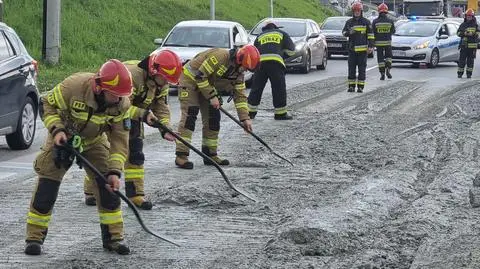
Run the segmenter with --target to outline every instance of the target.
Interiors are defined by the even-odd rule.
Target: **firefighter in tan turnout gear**
[[[229,165],[229,160],[221,159],[217,154],[218,136],[220,128],[220,109],[221,104],[218,90],[233,92],[233,98],[239,119],[247,130],[252,130],[251,120],[248,115],[247,98],[245,94],[244,71],[249,70],[254,70],[259,63],[259,52],[253,45],[247,45],[240,48],[235,48],[231,50],[215,48],[200,53],[184,66],[180,80],[179,97],[181,109],[181,119],[178,128],[179,135],[190,143],[195,126],[195,122],[200,111],[203,125],[202,136],[202,151],[220,165]],[[177,141],[175,162],[178,167],[186,169],[193,169],[193,163],[188,160],[189,148]],[[204,160],[204,164],[211,165],[208,160]]]
[[[74,156],[61,144],[69,143],[73,140],[81,146],[79,150],[99,171],[105,174],[108,184],[104,186],[98,186],[96,181],[92,181],[94,195],[99,202],[98,208],[103,247],[121,254],[129,254],[130,250],[123,242],[124,236],[124,229],[123,220],[119,197],[114,194],[111,190],[118,190],[120,186],[120,178],[128,152],[128,131],[130,127],[130,118],[143,117],[136,108],[131,106],[128,98],[132,91],[132,82],[131,75],[127,68],[119,60],[108,60],[100,69],[97,74],[91,73],[76,73],[67,78],[41,98],[40,115],[49,134],[41,150],[34,163],[34,168],[39,177],[31,201],[27,219],[25,253],[29,255],[41,255],[41,247],[46,237],[53,209],[61,182],[65,174],[72,164]],[[95,178],[95,174],[91,170],[85,169],[90,178]]]
[[[476,55],[478,39],[479,28],[477,23],[473,9],[468,9],[465,13],[464,23],[462,23],[457,31],[457,35],[462,38],[459,45],[460,53],[458,64],[457,76],[460,78],[463,76],[465,69],[465,65],[467,66],[466,71],[467,78],[471,78],[473,72],[474,62]]]
[[[170,127],[170,110],[167,101],[169,90],[169,83],[177,83],[182,71],[182,64],[180,59],[177,54],[169,50],[161,50],[153,53],[141,61],[130,61],[124,62],[132,75],[134,91],[130,98],[133,106],[139,108],[142,112],[145,110],[151,110],[158,120],[163,124]],[[129,153],[125,167],[125,185],[126,195],[139,209],[150,210],[153,206],[151,202],[145,199],[144,188],[144,163],[145,159],[143,151],[143,143],[144,133],[142,121],[132,119],[129,140]],[[96,203],[92,188],[91,180],[86,176],[84,187],[84,191],[86,196],[85,201],[86,205],[95,205]],[[163,138],[169,141],[174,141],[175,139],[170,133],[162,132],[161,134]]]

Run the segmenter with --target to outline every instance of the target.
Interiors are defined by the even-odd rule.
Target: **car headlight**
[[[430,42],[431,41],[427,41],[418,45],[414,46],[414,49],[421,49],[428,48],[428,46]]]
[[[301,57],[303,56],[300,56],[295,58],[290,61],[292,63],[301,63],[303,58]]]
[[[299,42],[301,43],[297,43],[295,47],[295,50],[298,51],[302,50],[305,45],[305,42]]]

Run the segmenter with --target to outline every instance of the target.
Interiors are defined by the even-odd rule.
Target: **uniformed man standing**
[[[378,6],[379,17],[373,20],[372,26],[374,34],[378,65],[380,74],[380,80],[385,80],[385,73],[390,80],[392,77],[390,71],[392,64],[392,48],[391,44],[392,36],[395,32],[395,27],[393,21],[387,17],[388,11],[388,7],[384,2]]]
[[[158,120],[167,127],[170,127],[170,110],[167,100],[169,89],[169,82],[176,84],[182,72],[182,64],[180,59],[177,54],[169,50],[161,50],[153,53],[141,61],[132,60],[124,63],[131,73],[133,80],[134,92],[130,98],[133,106],[138,107],[142,114],[146,110],[151,110]],[[143,151],[144,128],[142,121],[138,119],[132,119],[129,140],[129,152],[125,167],[125,185],[126,195],[138,208],[146,210],[152,209],[153,204],[145,198],[144,187],[144,165],[145,157]],[[93,195],[91,181],[87,176],[84,183],[85,201],[86,205],[95,205],[96,201]],[[171,134],[161,131],[162,137],[170,142],[176,140]]]
[[[465,69],[465,65],[467,65],[466,72],[467,78],[471,78],[473,70],[474,65],[474,61],[476,54],[477,49],[479,28],[477,23],[473,9],[468,9],[465,13],[464,23],[462,23],[457,31],[457,36],[461,37],[460,48],[460,58],[459,58],[457,74],[459,79],[463,76]]]
[[[262,33],[257,36],[254,43],[260,53],[260,64],[258,69],[254,74],[252,86],[248,99],[249,114],[252,119],[256,116],[261,99],[263,91],[268,80],[270,80],[272,91],[274,110],[274,120],[291,120],[292,116],[287,113],[287,99],[285,77],[285,64],[283,59],[285,54],[291,54],[295,51],[295,46],[289,35],[283,31],[272,21],[267,21],[262,29]]]
[[[179,83],[179,96],[181,111],[181,117],[178,129],[179,135],[190,143],[195,126],[195,122],[200,111],[203,125],[202,134],[202,151],[219,165],[228,165],[230,161],[220,158],[217,153],[218,137],[220,126],[220,101],[219,90],[224,90],[233,94],[233,98],[239,119],[247,130],[252,130],[252,124],[249,118],[245,92],[244,72],[248,70],[254,71],[259,61],[259,52],[253,45],[247,45],[241,48],[235,48],[231,50],[216,48],[207,50],[198,54],[184,66]],[[180,168],[187,169],[193,169],[193,163],[188,160],[189,148],[177,140],[175,164]],[[212,165],[208,160],[204,160],[204,165]]]
[[[107,186],[98,186],[97,181],[93,179],[93,189],[94,195],[99,202],[97,207],[99,213],[103,247],[123,255],[131,251],[123,241],[124,237],[124,230],[120,199],[112,190],[118,190],[120,186],[120,178],[128,152],[128,134],[130,126],[130,118],[142,117],[136,108],[131,106],[128,98],[132,92],[132,82],[131,75],[127,68],[119,60],[110,60],[102,66],[97,74],[89,73],[76,73],[67,78],[42,97],[40,105],[40,115],[49,134],[41,150],[34,163],[34,168],[39,177],[30,205],[27,220],[25,253],[29,255],[41,255],[41,246],[45,240],[61,181],[67,171],[71,167],[73,160],[72,153],[61,145],[74,140],[84,156],[107,178]],[[91,170],[85,169],[91,179],[97,177]],[[150,113],[146,118],[151,119],[154,115]]]
[[[355,86],[357,86],[357,92],[363,92],[365,86],[366,74],[367,58],[368,54],[373,53],[374,37],[370,21],[363,17],[363,4],[360,2],[354,2],[351,8],[353,13],[353,17],[347,21],[342,31],[343,35],[349,38],[348,72],[348,92],[355,92]],[[357,65],[358,67],[358,78],[356,77]]]

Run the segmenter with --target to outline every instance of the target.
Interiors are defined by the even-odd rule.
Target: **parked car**
[[[393,62],[410,63],[417,65],[424,63],[431,67],[436,67],[441,62],[456,62],[459,58],[459,52],[458,47],[460,40],[456,33],[460,24],[452,20],[427,20],[408,21],[396,28],[396,32],[392,37],[392,58]]]
[[[321,70],[326,69],[327,64],[328,52],[327,43],[324,35],[320,33],[320,28],[316,22],[310,19],[284,18],[265,18],[255,25],[250,32],[251,40],[253,40],[261,33],[266,21],[272,21],[280,27],[290,36],[295,44],[295,54],[284,59],[287,69],[298,69],[303,73],[308,73],[311,69],[312,65]]]
[[[165,39],[159,38],[155,39],[154,43],[159,46],[156,50],[168,49],[173,51],[178,54],[184,64],[190,60],[199,53],[211,48],[218,48],[233,49],[235,45],[244,45],[249,43],[249,37],[244,27],[239,23],[231,21],[203,20],[192,20],[190,21],[182,21],[175,25],[168,34]],[[249,85],[253,74],[247,71],[245,75],[246,84]],[[170,89],[170,93],[174,95],[177,91],[177,85],[171,85]]]
[[[328,49],[328,58],[331,58],[331,55],[342,55],[347,56],[349,51],[348,46],[348,38],[342,35],[342,31],[344,27],[347,20],[351,18],[347,16],[339,16],[335,17],[329,17],[322,23],[321,28],[322,33],[325,35],[327,43]],[[370,58],[374,57],[373,52],[367,56]]]
[[[26,149],[30,147],[34,139],[36,128],[36,120],[38,108],[39,96],[38,90],[36,84],[36,79],[38,71],[37,67],[37,63],[29,54],[15,31],[4,23],[0,23],[0,110],[0,135],[6,136],[7,143],[10,148],[16,150]]]

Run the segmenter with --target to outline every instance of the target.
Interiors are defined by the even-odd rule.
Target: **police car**
[[[428,67],[434,68],[441,62],[456,62],[459,58],[459,52],[458,47],[461,39],[456,34],[461,23],[453,20],[433,19],[425,19],[417,20],[413,19],[398,26],[395,33],[392,37],[392,58],[393,62],[404,63],[411,63],[416,66],[420,64],[427,64]]]

